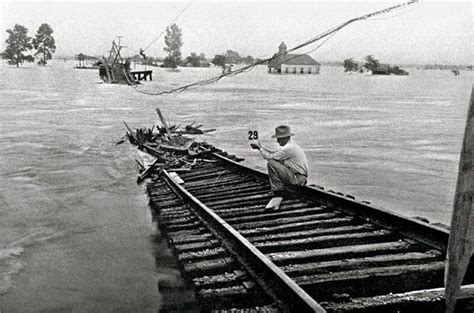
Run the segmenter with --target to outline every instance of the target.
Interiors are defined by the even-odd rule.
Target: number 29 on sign
[[[248,133],[248,139],[251,140],[258,140],[258,131],[256,130],[249,130]]]

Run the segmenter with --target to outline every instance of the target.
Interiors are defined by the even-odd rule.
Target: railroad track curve
[[[449,235],[449,230],[428,223],[374,207],[349,195],[325,191],[321,188],[307,186],[299,188],[282,202],[281,208],[276,211],[265,211],[265,205],[271,197],[267,174],[241,165],[233,157],[217,151],[198,161],[191,170],[175,173],[164,171],[149,183],[147,187],[151,206],[176,257],[183,275],[194,289],[204,312],[442,312],[444,301],[440,289],[443,285],[445,251]]]

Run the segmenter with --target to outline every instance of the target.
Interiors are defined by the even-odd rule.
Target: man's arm
[[[287,148],[286,150],[286,146],[281,147],[278,149],[274,150],[270,150],[260,145],[260,153],[264,159],[269,160],[271,159],[276,160],[282,162],[287,159],[291,157],[291,153]]]
[[[258,143],[251,143],[251,147],[258,150],[263,158],[266,160],[268,160],[272,159],[272,154],[276,152],[274,151],[263,147],[259,141],[256,142]]]
[[[272,159],[272,154],[275,152],[273,151],[263,147],[262,145],[259,149],[259,151],[261,155],[265,160],[269,160]]]

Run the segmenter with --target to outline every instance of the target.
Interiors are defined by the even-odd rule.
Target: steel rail
[[[221,239],[223,244],[234,256],[257,282],[278,305],[283,312],[291,313],[292,312],[313,312],[322,313],[327,311],[310,296],[266,256],[262,253],[245,238],[225,221],[184,188],[174,181],[168,172],[164,169],[163,177],[170,188],[184,201],[188,202],[200,220],[207,225],[209,229],[217,237]]]
[[[421,242],[444,252],[446,251],[449,237],[449,230],[433,225],[424,222],[414,218],[407,217],[401,214],[384,209],[375,207],[360,201],[323,190],[315,187],[307,186],[300,186],[296,191],[301,194],[316,200],[329,207],[337,208],[351,215],[358,215],[381,227],[394,230],[407,237]],[[235,168],[258,179],[268,181],[268,174],[256,169],[250,168],[214,152],[212,155],[226,164]]]

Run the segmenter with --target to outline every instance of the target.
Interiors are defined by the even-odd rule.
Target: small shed
[[[399,75],[406,76],[410,74],[397,66],[393,66],[386,64],[381,64],[371,71],[373,75]]]
[[[279,47],[279,52],[275,54],[276,58],[271,60],[268,65],[268,73],[289,74],[319,74],[320,68],[320,64],[316,61],[310,56],[306,54],[288,54],[286,50],[287,48],[284,42],[282,42]]]
[[[387,64],[380,64],[380,65],[373,69],[372,72],[373,75],[390,75],[391,71],[390,70],[390,66]]]

